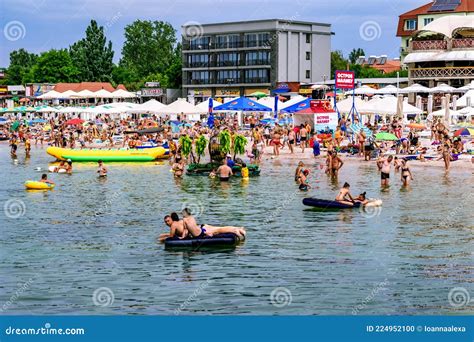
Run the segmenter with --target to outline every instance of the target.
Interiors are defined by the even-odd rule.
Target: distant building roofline
[[[251,20],[233,21],[213,23],[199,23],[200,26],[204,27],[209,26],[213,26],[233,24],[245,24],[249,23],[268,22],[278,22],[295,24],[314,25],[320,26],[331,27],[331,24],[325,23],[306,21],[286,19],[258,19],[254,20]],[[188,25],[185,24],[181,26],[182,28],[191,26],[195,26],[198,24],[194,22]]]

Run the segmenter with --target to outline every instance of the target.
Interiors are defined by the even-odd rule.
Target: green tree
[[[159,73],[164,75],[173,63],[176,41],[176,33],[173,27],[169,23],[161,21],[136,20],[132,24],[125,26],[125,41],[122,50],[121,66],[134,70],[140,78],[144,78],[151,74]]]
[[[103,26],[99,26],[95,20],[92,20],[86,30],[86,36],[72,45],[69,50],[74,66],[79,70],[79,81],[110,81],[112,78],[114,52],[112,49],[112,42],[107,40],[105,35]]]
[[[177,89],[182,87],[182,58],[181,53],[182,47],[179,42],[174,50],[172,62],[170,66],[167,69],[165,73],[169,80],[168,87]]]
[[[349,56],[349,60],[351,64],[355,64],[357,60],[360,56],[365,56],[365,53],[363,49],[359,48],[355,49],[355,48],[350,52]]]
[[[30,53],[23,48],[10,52],[10,64],[6,72],[7,76],[7,84],[22,84],[26,83],[28,74],[30,70],[35,64],[38,58],[37,54]]]
[[[50,51],[42,53],[35,64],[30,71],[29,77],[36,82],[54,83],[65,82],[78,82],[78,70],[73,64],[72,60],[67,50],[64,49],[58,50],[51,49]]]
[[[124,84],[127,89],[131,91],[135,91],[139,90],[143,82],[140,79],[134,70],[133,70],[121,65],[114,65],[112,72],[112,80],[115,86],[119,84]]]
[[[233,147],[234,157],[234,161],[235,159],[237,154],[244,154],[247,143],[248,143],[246,137],[243,135],[242,135],[239,134],[234,137]]]
[[[344,57],[342,51],[336,50],[338,51],[332,51],[331,54],[331,75],[334,75],[336,70],[346,70],[348,62]]]
[[[201,162],[200,161],[200,158],[205,155],[205,152],[208,142],[204,135],[200,135],[198,139],[197,139],[195,143],[196,149],[196,153],[198,157],[198,159],[197,163]]]

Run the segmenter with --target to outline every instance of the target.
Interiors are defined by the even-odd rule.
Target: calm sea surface
[[[265,160],[261,176],[244,183],[236,179],[225,185],[205,177],[186,177],[180,181],[174,181],[168,164],[109,164],[109,177],[105,181],[96,178],[96,164],[74,164],[74,175],[50,175],[57,184],[55,191],[41,192],[24,191],[23,182],[29,179],[39,179],[41,175],[35,168],[45,168],[53,159],[40,148],[34,148],[30,160],[20,151],[17,162],[10,158],[8,147],[4,143],[0,148],[0,170],[3,182],[0,191],[0,204],[7,212],[0,212],[0,309],[5,314],[252,314],[260,315],[312,314],[466,314],[474,312],[472,303],[463,305],[463,295],[474,297],[473,254],[473,183],[471,170],[452,170],[448,176],[441,169],[413,168],[415,179],[411,190],[401,190],[399,176],[392,175],[392,185],[388,191],[381,191],[375,164],[346,163],[339,178],[340,183],[331,182],[320,169],[320,162],[310,161],[312,190],[308,194],[298,191],[293,180],[294,161]],[[162,216],[186,206],[198,213],[198,222],[219,225],[245,226],[248,232],[248,240],[234,249],[215,251],[166,251],[154,239],[165,230]],[[368,196],[383,199],[383,208],[364,213],[357,209],[345,211],[311,211],[300,202],[306,196],[332,199],[345,180],[351,183],[353,193],[368,191]],[[454,287],[462,295],[450,305],[449,294]]]

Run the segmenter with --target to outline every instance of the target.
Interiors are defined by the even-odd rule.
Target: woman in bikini
[[[402,158],[401,165],[401,178],[403,185],[403,186],[407,187],[409,184],[410,180],[413,180],[413,177],[410,169],[407,164],[407,161],[403,159]]]
[[[349,205],[354,205],[355,203],[355,201],[351,195],[349,191],[350,189],[350,184],[346,182],[345,182],[342,189],[340,189],[340,191],[335,200],[338,202]]]

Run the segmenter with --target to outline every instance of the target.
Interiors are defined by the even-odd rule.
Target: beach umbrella
[[[252,93],[248,96],[260,98],[265,97],[266,97],[269,95],[263,92],[257,91]]]
[[[215,111],[268,111],[272,111],[272,108],[262,105],[259,103],[245,97],[241,97],[231,101],[225,103],[214,108]]]
[[[430,92],[433,93],[451,93],[457,91],[457,89],[444,83],[440,83],[442,84],[439,84],[435,87],[430,89]]]
[[[372,88],[366,85],[364,85],[360,87],[355,89],[356,90],[352,91],[353,90],[346,92],[346,94],[365,95],[372,95],[376,93],[377,91],[377,89]]]
[[[380,132],[376,134],[375,137],[376,140],[387,141],[395,141],[399,139],[393,134],[385,132]]]
[[[408,93],[430,93],[430,88],[425,87],[419,84],[415,83],[408,87],[401,89],[400,89],[399,93],[407,94]]]
[[[416,123],[409,123],[411,124],[407,124],[406,127],[413,129],[423,130],[426,129],[426,126],[422,124]]]
[[[396,94],[400,91],[399,90],[396,86],[390,85],[387,86],[382,88],[375,91],[375,94],[381,94],[385,95],[392,94]]]
[[[81,119],[77,118],[73,119],[71,119],[66,122],[67,125],[79,125],[84,123],[85,121]]]
[[[454,133],[454,135],[455,137],[460,136],[474,136],[474,129],[472,128],[465,128],[467,127],[459,129]]]

